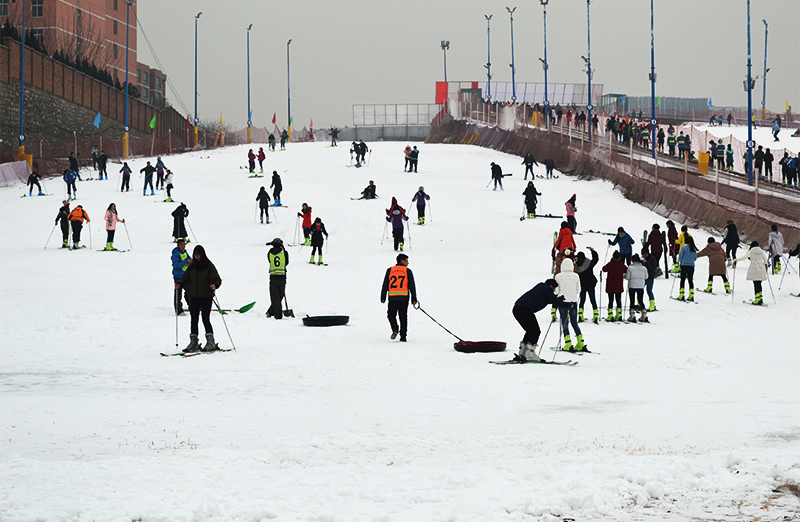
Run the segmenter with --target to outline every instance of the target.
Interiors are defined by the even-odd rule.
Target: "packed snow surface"
[[[21,198],[23,187],[0,189],[4,288],[0,382],[0,521],[70,521],[559,521],[797,520],[800,515],[800,431],[798,391],[800,352],[794,330],[800,306],[796,258],[788,274],[773,276],[764,289],[768,309],[742,303],[753,296],[744,261],[731,277],[736,295],[726,297],[717,278],[713,296],[704,293],[708,261],[698,260],[696,305],[668,299],[675,280],[659,278],[655,285],[657,312],[650,314],[651,324],[581,324],[588,347],[601,354],[578,356],[549,351],[560,340],[546,310],[539,313],[545,358],[580,361],[578,366],[494,365],[488,361],[511,359],[523,333],[510,312],[517,297],[551,275],[550,248],[561,219],[520,220],[525,183],[520,158],[473,146],[420,144],[419,174],[403,173],[403,143],[373,143],[369,167],[351,169],[347,143],[333,149],[326,143],[289,144],[285,152],[268,153],[264,171],[281,173],[285,189],[271,225],[255,223],[255,195],[271,178],[248,179],[245,145],[163,158],[175,175],[174,203],[163,203],[164,194],[143,198],[137,174],[145,159],[132,160],[134,191],[120,194],[116,163],[107,181],[78,182],[78,199],[92,220],[82,251],[61,250],[58,227],[45,247],[65,190],[59,178],[46,181],[52,197]],[[164,358],[188,344],[189,316],[173,316],[171,212],[181,200],[187,204],[191,229],[221,273],[220,306],[233,309],[258,301],[246,314],[211,315],[218,342],[236,352]],[[379,293],[385,270],[394,264],[396,255],[385,233],[385,211],[394,195],[417,222],[410,199],[421,184],[431,196],[426,225],[408,227],[405,245],[423,309],[461,339],[507,341],[505,353],[464,355],[453,350],[455,339],[421,312],[410,309],[408,343],[393,342]],[[642,231],[666,219],[625,199],[607,183],[562,177],[536,180],[541,213],[564,215],[564,201],[577,194],[578,248],[595,247],[603,260],[610,257],[606,236],[585,231],[627,229],[640,247]],[[308,264],[310,247],[291,246],[286,297],[297,318],[278,321],[264,316],[269,304],[266,242],[276,237],[296,245],[297,212],[306,201],[330,232],[322,266]],[[103,214],[112,201],[126,222],[117,232],[115,245],[130,252],[104,252]],[[310,328],[301,324],[304,315],[349,315],[347,327]],[[492,160],[509,173],[503,191],[487,188]],[[376,183],[379,200],[355,200],[371,178]],[[690,230],[701,247],[710,232]]]

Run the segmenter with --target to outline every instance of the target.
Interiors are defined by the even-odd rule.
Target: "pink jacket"
[[[107,210],[105,216],[106,230],[116,230],[116,225],[119,219],[116,213],[111,211],[112,210]]]

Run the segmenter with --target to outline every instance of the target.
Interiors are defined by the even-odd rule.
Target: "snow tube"
[[[302,319],[304,326],[327,326],[346,325],[349,321],[349,316],[307,316]]]
[[[460,341],[454,344],[454,349],[459,352],[464,353],[488,353],[505,351],[506,347],[506,342],[488,341],[480,341],[476,342],[470,341]]]

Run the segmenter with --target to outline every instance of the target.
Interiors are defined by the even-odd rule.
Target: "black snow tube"
[[[460,341],[454,344],[454,349],[459,352],[464,353],[489,353],[505,351],[507,344],[504,342],[490,341],[480,341],[476,342],[470,341]]]
[[[307,316],[302,319],[304,326],[329,326],[346,325],[349,321],[349,316]]]

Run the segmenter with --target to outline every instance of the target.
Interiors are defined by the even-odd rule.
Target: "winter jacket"
[[[377,195],[376,194],[376,185],[372,184],[374,185],[369,185],[361,192],[362,198],[363,199],[375,199]]]
[[[302,227],[307,228],[311,227],[312,221],[311,222],[312,212],[312,208],[307,206],[306,209],[302,210],[298,213],[298,217],[302,217]]]
[[[327,239],[328,234],[323,223],[316,224],[316,223],[311,226],[311,246],[321,247],[324,241],[323,234]]]
[[[574,217],[576,211],[576,207],[572,201],[573,200],[569,200],[565,203],[566,209],[566,215],[569,217]]]
[[[537,201],[537,195],[541,196],[541,193],[537,192],[534,186],[528,186],[522,194],[525,196],[525,204],[531,204],[536,205]]]
[[[642,289],[645,285],[645,281],[648,277],[648,272],[641,262],[632,262],[627,271],[628,287],[629,289]]]
[[[690,266],[694,267],[698,256],[696,251],[693,251],[689,245],[684,245],[681,249],[678,256],[678,264],[681,266]]]
[[[568,227],[565,227],[560,230],[554,246],[556,252],[560,252],[568,248],[572,249],[574,251],[576,247],[574,239],[572,232]]]
[[[694,238],[687,232],[681,232],[678,236],[677,240],[678,250],[680,251],[686,243],[686,236]]]
[[[642,262],[647,271],[647,275],[646,280],[653,280],[657,277],[656,273],[658,269],[657,258],[653,255],[649,255],[646,261]]]
[[[412,202],[416,202],[417,206],[425,207],[426,203],[426,200],[430,200],[430,196],[423,191],[419,191],[412,197]]]
[[[105,154],[100,154],[97,159],[97,164],[99,168],[103,169],[107,166],[108,156]]]
[[[119,219],[117,213],[110,210],[107,210],[104,217],[105,223],[105,228],[108,232],[108,230],[116,230]]]
[[[553,289],[545,283],[541,282],[536,285],[530,290],[517,299],[516,304],[523,305],[530,309],[533,313],[537,312],[549,305],[553,305],[557,304],[562,300],[558,299]]]
[[[171,214],[174,219],[173,228],[173,237],[177,238],[181,237],[185,238],[187,235],[186,229],[184,224],[184,220],[189,214],[189,210],[183,205],[179,205]]]
[[[76,178],[76,176],[74,172],[70,170],[67,170],[63,175],[62,177],[67,184],[71,184],[75,182]]]
[[[388,301],[408,301],[410,296],[412,303],[417,301],[415,282],[412,271],[403,265],[398,264],[386,270],[381,290],[381,302],[384,302],[388,296]],[[406,277],[405,281],[395,279],[393,282],[391,279],[393,270],[404,272]]]
[[[654,229],[648,234],[647,243],[650,252],[659,254],[663,252],[663,248],[664,238],[663,233],[659,230]]]
[[[697,253],[697,257],[709,257],[709,276],[726,275],[726,264],[727,256],[721,244],[715,242],[709,244]]]
[[[157,170],[152,166],[147,164],[144,168],[140,169],[140,173],[144,173],[146,179],[150,178],[151,179],[153,175],[153,173]]]
[[[759,247],[752,247],[749,251],[739,258],[734,261],[738,262],[749,258],[750,262],[746,279],[750,281],[763,281],[767,279],[767,272],[768,258],[766,252]]]
[[[73,156],[71,155],[68,159],[70,166],[70,170],[77,173],[79,170],[79,165],[77,159]]]
[[[614,239],[615,240],[609,242],[610,245],[619,245],[619,252],[623,255],[627,255],[632,253],[632,246],[635,242],[631,236],[626,232],[622,235],[617,234]]]
[[[266,157],[264,152],[262,151],[264,150],[259,150],[257,157],[258,160],[263,161]]]
[[[781,233],[777,231],[771,231],[768,236],[769,252],[771,256],[779,256],[783,254],[784,248],[784,239]]]
[[[628,267],[623,262],[615,260],[612,260],[603,267],[601,271],[608,273],[605,289],[606,293],[622,293],[624,290],[623,279]]]
[[[725,227],[723,233],[723,237],[721,243],[730,245],[731,246],[738,246],[740,240],[738,230],[735,224],[730,224]]]
[[[282,189],[282,184],[281,179],[279,174],[273,172],[270,188],[274,187],[278,190]]]
[[[269,207],[269,203],[271,199],[266,190],[262,188],[258,194],[255,200],[259,202],[259,207],[263,209]]]
[[[63,224],[69,220],[70,210],[69,205],[65,205],[60,208],[58,213],[55,219],[55,224],[58,224],[60,222]]]
[[[404,227],[403,222],[409,219],[401,208],[397,206],[386,219],[387,222],[392,222],[392,229],[401,229]]]
[[[561,268],[561,272],[554,277],[558,284],[558,295],[563,297],[565,302],[570,303],[577,303],[581,290],[580,278],[578,274],[574,272],[574,265],[571,259],[566,258],[562,261]]]
[[[120,169],[120,173],[124,176],[130,176],[131,172],[132,172],[129,166],[124,166]]]
[[[174,175],[171,171],[167,173],[165,177],[165,181],[167,185],[172,185],[173,183]]]
[[[406,159],[410,159],[412,150],[411,147],[407,146],[404,150],[404,154]]]
[[[177,246],[172,250],[171,259],[173,268],[172,275],[174,279],[182,279],[184,272],[188,269],[190,255],[187,251],[181,252]]]
[[[589,290],[594,288],[598,282],[596,276],[592,273],[599,260],[599,257],[596,251],[592,250],[591,253],[591,259],[585,259],[584,262],[576,265],[576,271],[580,277],[581,287],[584,291]]]
[[[497,164],[493,164],[491,168],[492,179],[501,179],[503,176],[501,167]]]
[[[222,283],[221,279],[215,266],[211,262],[207,262],[207,266],[201,269],[195,260],[189,266],[182,276],[181,285],[189,285],[189,296],[192,298],[206,298],[213,297],[216,293],[209,287],[213,284],[218,289]]]
[[[156,164],[155,167],[158,172],[159,173],[163,173],[163,172],[166,168],[166,167],[162,160],[159,159]]]
[[[69,215],[69,221],[80,221],[82,224],[84,221],[89,222],[91,221],[88,216],[83,209],[79,204]]]

